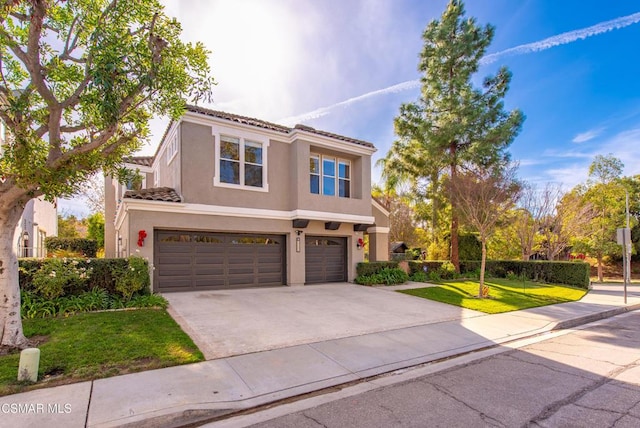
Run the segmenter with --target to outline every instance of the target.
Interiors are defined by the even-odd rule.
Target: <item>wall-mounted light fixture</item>
[[[298,235],[298,237],[296,237],[296,252],[298,252],[298,254],[301,250],[301,239]]]

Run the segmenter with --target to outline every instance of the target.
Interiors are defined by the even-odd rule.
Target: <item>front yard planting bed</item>
[[[435,287],[401,290],[399,292],[491,314],[507,312],[523,309],[579,300],[586,294],[587,290],[566,286],[538,283],[527,281],[500,279],[491,279],[484,282],[490,289],[489,298],[481,299],[477,297],[479,285],[477,281],[466,280],[462,281],[447,281],[441,282]]]
[[[0,355],[0,395],[12,394],[32,389],[58,385],[171,366],[204,361],[203,355],[191,340],[164,309],[141,309],[121,311],[85,313],[64,317],[23,320],[25,336],[38,343],[41,354],[38,382],[33,385],[16,382],[19,354]]]

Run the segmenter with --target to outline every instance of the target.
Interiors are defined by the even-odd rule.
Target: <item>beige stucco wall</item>
[[[289,210],[289,196],[292,183],[287,172],[290,161],[289,144],[272,139],[268,141],[267,167],[267,182],[269,186],[269,192],[239,188],[230,188],[218,186],[214,186],[214,178],[215,170],[218,166],[218,162],[215,158],[215,138],[212,134],[211,127],[187,122],[183,122],[181,126],[182,144],[181,150],[182,156],[182,194],[184,202],[211,205],[278,210]]]
[[[304,140],[295,140],[290,143],[271,138],[268,142],[266,167],[269,192],[214,186],[214,174],[219,162],[215,158],[215,139],[210,126],[185,122],[180,124],[181,145],[180,152],[182,168],[181,193],[184,202],[212,205],[290,211],[295,209],[355,215],[371,216],[370,178],[371,172],[371,159],[369,155],[361,155],[349,154],[316,146]],[[309,188],[309,158],[312,153],[329,155],[352,161],[351,198],[343,198],[312,194]]]
[[[371,198],[370,194],[371,160],[370,155],[356,155],[320,147],[303,140],[297,139],[292,144],[292,153],[296,153],[292,160],[292,171],[296,172],[291,181],[297,183],[292,200],[293,209],[330,212],[371,216]],[[311,153],[332,156],[351,161],[351,198],[344,198],[314,194],[310,193],[309,178],[309,162]]]

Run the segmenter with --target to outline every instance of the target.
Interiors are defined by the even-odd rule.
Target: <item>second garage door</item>
[[[347,281],[347,276],[346,238],[334,237],[306,236],[305,241],[306,246],[305,251],[305,283],[310,284],[332,282],[343,282]]]
[[[156,289],[161,292],[172,291],[187,291],[211,289],[224,289],[282,285],[286,283],[285,273],[285,236],[276,235],[227,234],[208,232],[156,231],[154,254],[155,263],[154,280]]]

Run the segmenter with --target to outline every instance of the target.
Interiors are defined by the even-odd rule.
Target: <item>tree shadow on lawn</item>
[[[492,281],[485,281],[485,285],[489,286],[490,290],[489,298],[479,298],[477,294],[469,290],[479,287],[479,283],[468,281],[460,281],[457,286],[455,282],[447,282],[440,284],[436,287],[431,287],[408,290],[398,290],[406,294],[454,305],[469,309],[492,314],[544,306],[573,301],[577,299],[560,296],[548,296],[517,291],[512,286],[499,284]],[[554,286],[539,285],[538,289],[551,288]]]

